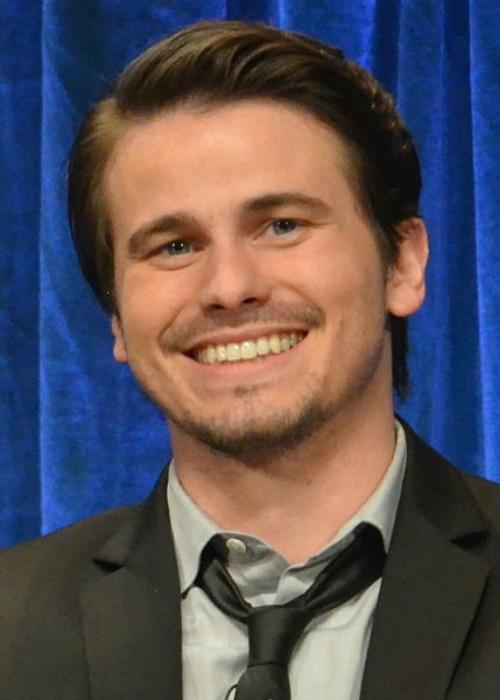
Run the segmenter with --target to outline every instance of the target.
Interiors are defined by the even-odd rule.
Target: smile
[[[196,350],[194,354],[194,359],[201,364],[213,364],[248,361],[271,354],[276,355],[290,350],[303,340],[306,334],[302,333],[291,332],[286,334],[272,334],[268,336],[263,336],[253,340],[244,340],[241,342],[232,342],[225,344],[211,344]]]

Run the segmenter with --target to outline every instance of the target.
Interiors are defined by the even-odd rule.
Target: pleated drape
[[[0,390],[3,399],[0,404],[0,544],[17,542],[114,505],[143,498],[170,455],[163,418],[136,387],[127,369],[113,363],[108,319],[103,315],[79,274],[66,223],[65,165],[71,141],[85,108],[104,93],[124,64],[147,46],[174,29],[200,19],[233,18],[267,22],[311,34],[342,47],[348,56],[368,67],[395,96],[420,150],[424,174],[422,210],[431,234],[432,255],[429,269],[427,303],[411,322],[412,396],[398,410],[424,437],[462,468],[500,481],[500,353],[495,345],[500,342],[500,237],[497,231],[497,201],[500,188],[500,141],[498,121],[500,90],[500,4],[495,0],[349,0],[213,1],[29,0],[18,4],[0,0]]]

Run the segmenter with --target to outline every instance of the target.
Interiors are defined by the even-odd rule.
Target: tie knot
[[[249,637],[249,658],[248,667],[241,677],[237,686],[235,700],[291,700],[287,666],[295,646],[307,625],[315,615],[319,615],[340,605],[364,590],[381,576],[385,559],[385,552],[382,537],[377,528],[367,523],[360,523],[351,534],[349,543],[322,571],[308,590],[285,605],[273,605],[253,608],[242,596],[231,576],[209,547],[204,550],[196,583],[203,588],[212,601],[226,614],[247,624]]]
[[[273,663],[281,665],[287,665],[297,642],[307,625],[313,617],[313,613],[304,607],[282,606],[271,605],[251,609],[248,615],[249,651],[249,666]]]

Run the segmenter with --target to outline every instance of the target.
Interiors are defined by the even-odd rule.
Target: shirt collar
[[[255,542],[261,542],[243,533],[238,533],[222,530],[201,511],[183,489],[177,477],[174,460],[169,466],[169,476],[167,490],[167,498],[179,572],[181,590],[182,594],[192,585],[197,574],[201,554],[205,546],[214,536],[218,535],[224,538],[237,536],[249,538]],[[386,551],[388,551],[390,543],[405,470],[407,451],[405,433],[400,423],[396,420],[396,442],[393,458],[379,485],[362,507],[345,523],[326,546],[303,564],[308,566],[333,555],[337,548],[337,544],[361,522],[367,522],[376,526],[382,534]]]

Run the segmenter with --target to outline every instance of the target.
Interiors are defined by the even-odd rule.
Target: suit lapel
[[[142,697],[152,700],[182,700],[180,596],[173,541],[168,523],[165,494],[166,477],[163,477],[137,519],[137,523],[118,530],[93,560],[98,574],[82,589],[81,605],[92,700],[135,700]]]
[[[487,578],[488,568],[474,553],[474,547],[488,534],[485,522],[461,477],[407,428],[408,463],[401,499],[373,626],[360,700],[393,700],[396,696],[410,700],[440,700],[444,698],[474,616]],[[174,548],[166,508],[166,474],[138,514],[137,520],[118,530],[95,557],[90,581],[82,588],[81,605],[92,700],[137,700],[140,696],[153,700],[182,700],[180,595]]]
[[[474,553],[474,547],[487,535],[485,522],[462,479],[448,464],[407,429],[408,461],[404,485],[374,622],[363,682],[361,700],[392,700],[398,696],[407,700],[442,700],[445,696],[480,599],[489,569]]]

